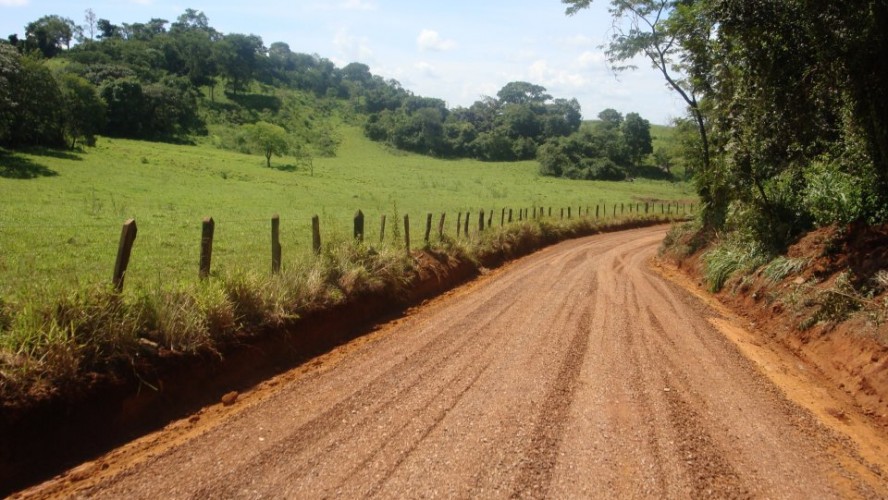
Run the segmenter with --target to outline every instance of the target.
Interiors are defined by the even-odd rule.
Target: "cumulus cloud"
[[[351,61],[362,61],[366,62],[372,59],[373,53],[369,46],[369,39],[365,37],[359,37],[351,34],[347,28],[340,28],[334,37],[333,44],[340,53]]]
[[[26,6],[29,4],[29,0],[0,0],[0,7],[15,7]]]
[[[562,70],[558,70],[551,68],[546,60],[536,60],[528,69],[528,74],[534,82],[538,82],[546,86],[567,86],[577,88],[588,84],[589,80],[580,74]]]
[[[437,31],[427,29],[423,29],[417,39],[417,46],[422,51],[445,51],[450,50],[456,47],[456,42],[451,39],[445,39],[441,37]]]

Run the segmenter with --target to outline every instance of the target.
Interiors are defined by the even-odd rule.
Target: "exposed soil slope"
[[[666,231],[661,227],[595,236],[563,243],[508,265],[302,367],[192,416],[28,491],[22,495],[82,495],[101,498],[338,497],[656,497],[888,497],[888,450],[885,433],[847,433],[808,408],[803,389],[812,387],[802,373],[787,386],[772,374],[795,375],[799,368],[782,358],[746,357],[738,346],[749,335],[728,312],[714,309],[647,266]],[[816,400],[848,414],[855,412],[827,390],[818,390]]]
[[[751,276],[735,276],[716,297],[765,333],[766,340],[778,343],[790,349],[800,360],[821,373],[829,385],[846,393],[875,424],[888,428],[888,226],[833,226],[812,231],[789,248],[786,257],[798,266],[783,276],[769,276],[764,267]],[[685,273],[700,283],[702,266],[698,255],[685,260],[680,264]]]

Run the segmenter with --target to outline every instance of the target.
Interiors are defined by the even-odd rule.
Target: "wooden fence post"
[[[430,236],[432,225],[432,220],[433,216],[432,212],[427,214],[426,227],[425,236],[424,241],[428,244],[430,240]]]
[[[492,223],[494,212],[494,211],[492,208],[489,212],[487,224],[487,227],[490,228],[492,227]]]
[[[380,226],[380,244],[384,243],[384,239],[386,222],[386,215],[382,213],[381,217]]]
[[[124,280],[137,232],[137,227],[134,219],[129,219],[123,224],[119,244],[113,275],[113,284],[116,291],[121,292],[123,288]]]
[[[364,233],[364,215],[361,210],[357,210],[354,217],[354,239],[355,239],[361,242],[363,241]]]
[[[279,214],[273,214],[271,221],[272,254],[272,273],[276,274],[280,272],[282,255],[282,249],[280,243],[279,232],[280,218]]]
[[[617,206],[618,205],[614,204],[613,213],[613,217],[616,218],[617,214]]]
[[[467,211],[464,221],[464,228],[463,232],[465,237],[469,237],[469,225],[470,213],[471,212]]]
[[[319,218],[316,214],[312,218],[312,249],[315,254],[320,254],[321,250],[321,239],[319,222]]]
[[[483,232],[485,228],[485,211],[481,208],[479,215],[479,232]]]
[[[513,209],[510,208],[508,211],[508,223],[510,223],[510,225],[513,221]]]
[[[462,215],[461,210],[458,214],[456,237],[459,238],[461,233],[462,223]]]
[[[408,258],[410,255],[410,234],[409,215],[405,213],[404,218],[404,223],[405,243],[406,251]]]
[[[518,220],[519,222],[523,220],[523,216],[524,210],[523,208],[519,208],[518,213]]]
[[[645,202],[645,214],[648,214],[649,212],[649,202]]]
[[[567,218],[570,219],[572,218],[572,211],[571,213],[572,207],[567,207]]]
[[[505,221],[506,209],[505,206],[502,210],[501,217],[501,227],[505,225]]]
[[[563,206],[560,210],[560,218],[563,219],[564,219],[564,210]]]
[[[201,250],[199,268],[199,276],[201,279],[205,279],[209,276],[211,264],[212,250],[215,223],[212,217],[208,217],[203,220],[202,225]]]
[[[596,205],[596,219],[600,218],[600,209],[599,205]]]
[[[445,222],[446,212],[442,212],[439,222],[438,230],[439,234],[439,239],[443,239],[444,231],[444,226]]]

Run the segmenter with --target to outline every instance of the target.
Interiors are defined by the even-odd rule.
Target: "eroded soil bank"
[[[785,273],[763,267],[751,275],[734,276],[715,297],[749,322],[749,326],[768,338],[788,348],[806,365],[819,372],[829,384],[847,394],[874,425],[888,429],[888,226],[835,226],[812,231],[790,246],[783,262],[791,271]],[[663,258],[679,269],[702,291],[704,287],[703,250],[685,258]],[[847,420],[846,415],[836,414],[835,418],[841,421]]]

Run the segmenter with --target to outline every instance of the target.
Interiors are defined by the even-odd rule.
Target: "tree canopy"
[[[706,206],[704,222],[708,229],[738,228],[768,248],[779,248],[813,224],[888,220],[888,32],[888,4],[882,0],[854,0],[842,3],[815,0],[609,0],[614,29],[606,54],[615,69],[624,70],[635,55],[645,56],[687,105],[690,122],[682,120],[680,130],[692,123],[698,136],[684,148],[691,165],[696,167],[695,183]],[[562,0],[569,16],[589,6],[592,0]]]

